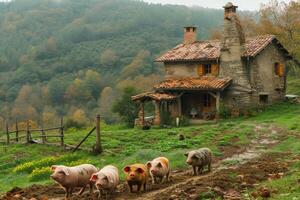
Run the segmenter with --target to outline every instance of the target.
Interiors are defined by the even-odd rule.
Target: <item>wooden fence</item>
[[[63,118],[61,118],[60,122],[60,126],[56,127],[48,128],[44,128],[42,124],[42,128],[36,129],[31,129],[29,120],[26,121],[26,129],[19,129],[19,124],[17,120],[16,119],[15,126],[15,130],[9,130],[9,125],[10,124],[6,123],[6,144],[17,143],[21,142],[23,138],[24,140],[25,138],[25,143],[29,144],[30,143],[38,143],[45,144],[48,142],[47,138],[59,138],[60,142],[60,146],[64,147],[65,146],[64,141],[64,129]],[[51,131],[54,131],[57,130],[58,134],[46,134]],[[39,138],[39,140],[36,140],[32,138]]]
[[[9,145],[13,143],[19,143],[23,141],[27,144],[35,143],[36,144],[50,144],[60,146],[64,149],[70,149],[74,152],[81,148],[80,147],[92,133],[96,130],[96,139],[95,144],[92,149],[92,153],[98,154],[102,153],[101,137],[100,132],[100,123],[101,119],[99,114],[97,114],[96,119],[96,124],[88,134],[80,141],[78,145],[74,146],[73,145],[65,144],[64,124],[64,120],[62,117],[60,121],[60,126],[51,128],[44,128],[44,127],[37,129],[31,129],[30,124],[28,119],[26,122],[26,129],[19,129],[19,124],[16,119],[15,126],[15,130],[9,130],[9,125],[10,124],[6,123],[6,144]],[[58,138],[60,142],[59,144],[51,143],[49,142],[50,138]],[[57,130],[57,134],[47,134],[50,132],[54,131]]]

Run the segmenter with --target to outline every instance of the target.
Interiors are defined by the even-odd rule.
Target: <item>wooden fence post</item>
[[[31,140],[30,131],[30,127],[29,120],[27,120],[26,134],[26,143],[29,144]]]
[[[63,117],[61,117],[61,122],[60,131],[61,141],[61,145],[64,149],[64,130]]]
[[[8,123],[6,123],[6,128],[7,140],[7,144],[10,144],[10,137],[9,130]]]
[[[46,140],[46,134],[45,136],[44,125],[42,121],[42,133],[41,131],[42,135],[42,143],[45,144]]]
[[[19,140],[19,134],[18,125],[18,121],[16,118],[16,135],[15,133],[16,137],[15,141],[18,142]]]
[[[101,139],[100,128],[100,114],[97,114],[96,119],[96,144],[94,149],[94,153],[98,154],[102,153]]]

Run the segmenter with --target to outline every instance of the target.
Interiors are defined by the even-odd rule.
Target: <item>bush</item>
[[[86,125],[86,123],[84,122],[80,122],[75,120],[71,118],[68,118],[65,123],[66,130],[67,129],[72,128],[81,129],[85,127]]]
[[[42,168],[34,169],[30,175],[29,176],[29,180],[33,182],[34,181],[39,181],[44,179],[48,179],[52,172],[51,171],[50,167],[44,167]]]
[[[41,160],[28,162],[25,163],[17,166],[13,169],[13,172],[18,173],[22,172],[27,173],[31,173],[36,169],[44,167],[49,167],[52,165],[60,163],[67,163],[78,160],[79,158],[79,156],[73,155],[69,156],[65,155],[67,156],[55,157],[48,157]]]
[[[231,115],[229,109],[227,108],[222,104],[220,106],[219,113],[218,113],[221,118],[225,119],[230,118]]]

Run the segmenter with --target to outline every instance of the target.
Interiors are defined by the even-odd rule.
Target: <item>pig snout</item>
[[[150,172],[154,175],[157,174],[157,170],[152,169]]]
[[[102,184],[100,183],[98,183],[96,184],[97,188],[101,188],[102,186]]]
[[[131,178],[134,178],[135,176],[134,172],[133,174],[132,172],[130,175]]]
[[[189,166],[190,164],[191,166],[192,162],[191,160],[187,160],[186,162]]]

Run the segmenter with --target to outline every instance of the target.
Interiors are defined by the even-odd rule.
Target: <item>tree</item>
[[[53,105],[60,104],[64,103],[64,100],[65,92],[69,84],[68,83],[68,82],[63,79],[52,79],[49,83],[48,85],[49,97],[50,100]]]
[[[133,96],[137,94],[137,92],[135,88],[131,87],[128,87],[124,89],[123,92],[121,99],[115,102],[115,103],[113,106],[113,112],[118,113],[119,115],[122,119],[129,127],[133,127],[134,126],[134,122],[138,115],[138,108],[136,104],[131,100],[131,96]]]
[[[124,67],[121,74],[122,74],[122,78],[131,78],[140,74],[144,74],[151,73],[152,71],[152,65],[147,62],[147,61],[151,60],[150,53],[149,51],[142,50],[138,52],[138,53],[134,58],[130,64]]]
[[[258,32],[262,34],[269,33],[276,35],[279,40],[283,43],[294,57],[300,58],[300,13],[300,1],[291,1],[288,3],[282,2],[280,3],[276,0],[271,0],[268,4],[264,5],[260,11],[260,19],[257,28]]]
[[[100,90],[102,86],[102,83],[100,74],[98,72],[91,70],[87,70],[85,74],[85,76],[83,81],[85,86],[87,90],[89,90],[92,96],[96,99],[98,98],[98,95]]]
[[[112,102],[114,102],[116,98],[116,95],[114,91],[111,87],[105,87],[102,91],[100,95],[100,98],[98,102],[100,114],[103,119],[104,119],[106,123],[111,123],[116,121],[117,120],[117,116],[112,111]]]
[[[100,58],[100,63],[105,66],[112,66],[117,62],[118,58],[118,57],[114,51],[110,49],[107,49],[101,53]]]

